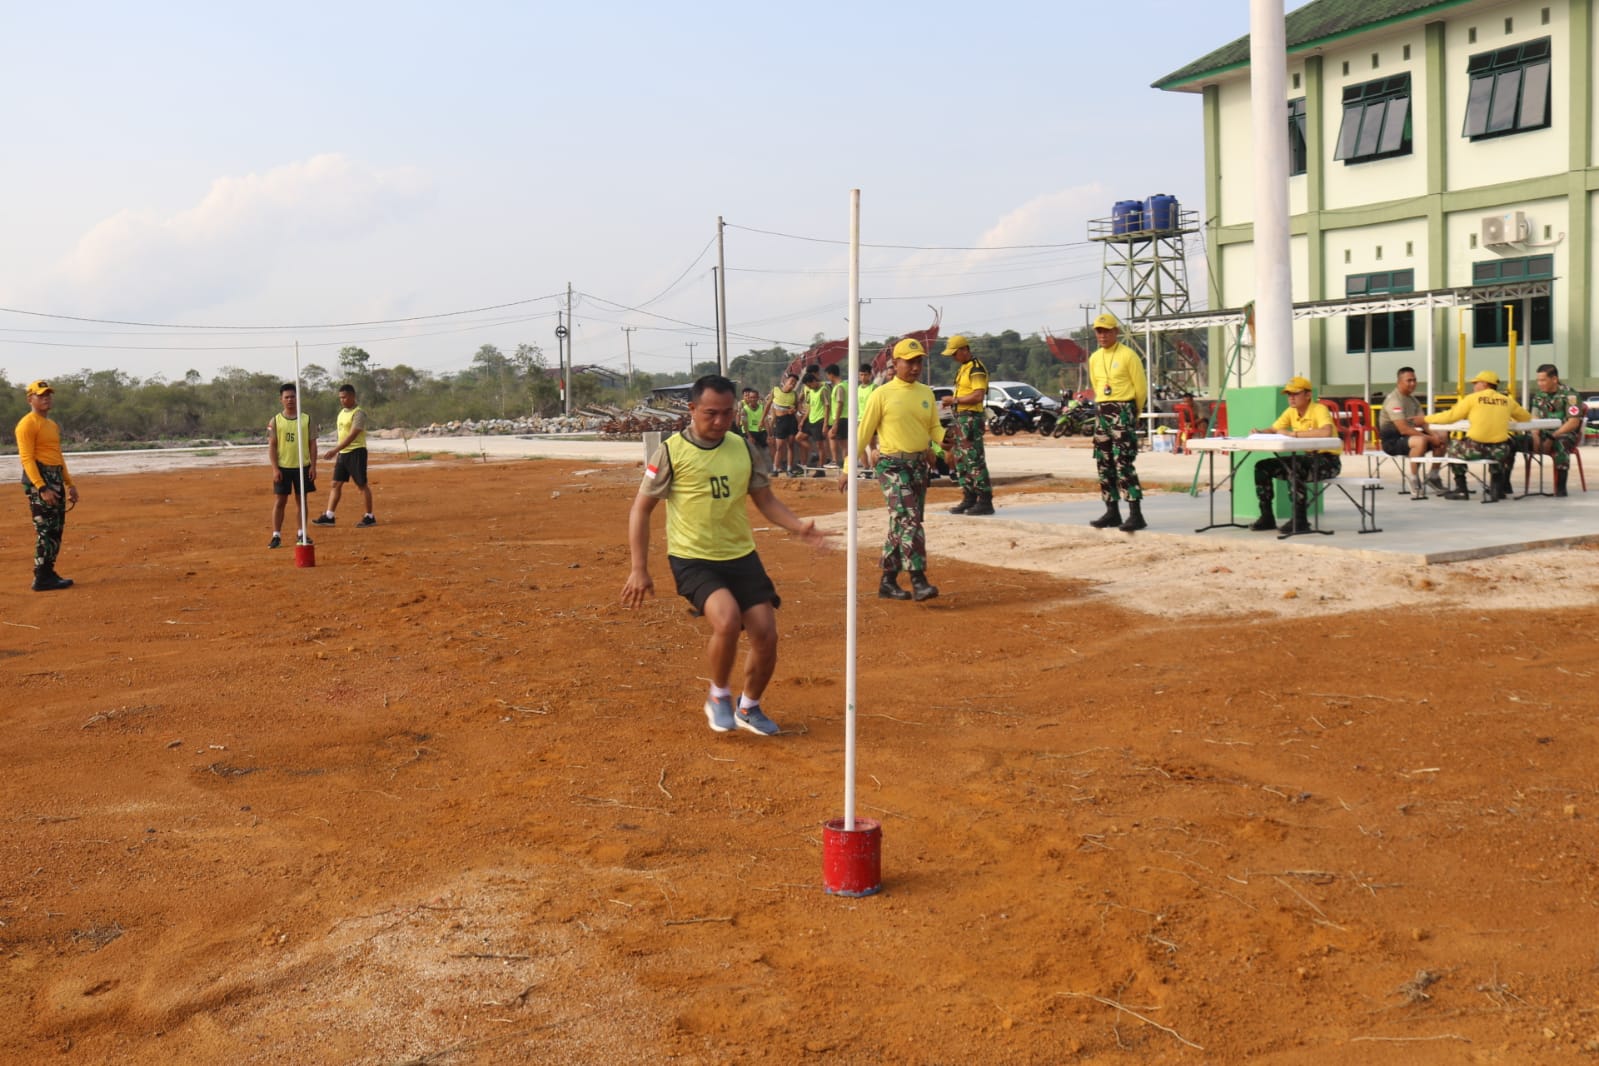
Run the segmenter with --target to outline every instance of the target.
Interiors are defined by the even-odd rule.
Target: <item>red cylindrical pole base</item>
[[[824,888],[828,894],[855,897],[869,896],[881,891],[881,826],[876,820],[856,819],[853,830],[846,830],[843,817],[824,822]]]
[[[305,568],[315,567],[315,549],[313,544],[296,544],[294,548],[294,559],[296,567]]]

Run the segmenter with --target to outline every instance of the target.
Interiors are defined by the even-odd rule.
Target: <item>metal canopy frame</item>
[[[1295,303],[1291,315],[1295,321],[1378,314],[1417,309],[1438,310],[1522,301],[1525,307],[1531,299],[1550,295],[1555,277],[1532,280],[1435,289],[1417,293],[1391,294]],[[1243,327],[1250,317],[1244,308],[1147,317],[1126,322],[1128,332],[1145,334],[1147,348],[1157,333],[1215,327]],[[1438,368],[1434,366],[1432,318],[1427,316],[1425,345],[1417,349],[1426,355],[1429,408],[1435,395],[1434,386]],[[1364,397],[1369,400],[1371,392],[1370,325],[1368,321]],[[1529,358],[1523,366],[1522,400],[1525,404],[1530,387],[1526,374],[1531,364],[1529,339]],[[1238,368],[1241,385],[1243,367]],[[1223,392],[1227,388],[1224,373]]]

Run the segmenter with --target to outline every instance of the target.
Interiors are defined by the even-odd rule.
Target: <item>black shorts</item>
[[[278,467],[281,477],[273,481],[273,494],[280,496],[287,496],[292,493],[298,495],[300,488],[300,469]],[[316,492],[316,487],[309,466],[303,470],[305,474],[305,488],[307,495]]]
[[[736,559],[723,561],[688,559],[669,556],[668,560],[676,583],[677,592],[691,603],[697,612],[703,612],[704,604],[713,593],[724,588],[732,592],[741,611],[768,602],[775,608],[780,606],[780,599],[756,552],[747,555]]]
[[[766,430],[748,430],[748,439],[758,447],[765,448],[768,443],[768,434]]]
[[[797,417],[793,414],[780,414],[775,417],[771,435],[778,440],[784,440],[794,437],[797,431]]]
[[[847,440],[849,431],[849,420],[841,418],[835,421],[834,425],[829,431],[829,435],[840,441]]]
[[[806,436],[808,440],[817,441],[825,438],[826,434],[825,420],[808,421],[801,430],[801,435]]]
[[[359,448],[346,452],[341,452],[336,455],[332,481],[337,484],[353,481],[358,488],[365,488],[367,481],[367,466],[368,452],[366,448]]]
[[[1382,451],[1390,456],[1404,457],[1409,455],[1409,446],[1407,438],[1396,433],[1391,435],[1383,434],[1380,439]]]

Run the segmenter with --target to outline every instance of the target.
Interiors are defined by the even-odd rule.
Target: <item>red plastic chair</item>
[[[1343,406],[1348,415],[1349,431],[1350,435],[1345,445],[1352,444],[1353,454],[1360,455],[1364,454],[1368,443],[1368,438],[1373,432],[1370,405],[1365,399],[1352,398],[1344,401]],[[1346,446],[1346,452],[1352,449]]]
[[[1203,433],[1192,404],[1186,401],[1179,401],[1174,406],[1174,410],[1178,416],[1178,436],[1177,445],[1184,454],[1191,454],[1187,446],[1188,440],[1193,437],[1202,437]]]
[[[1348,437],[1348,421],[1338,401],[1326,398],[1322,398],[1317,401],[1327,408],[1332,416],[1336,432],[1341,442],[1344,453],[1348,454],[1351,450]]]
[[[1219,401],[1215,406],[1213,414],[1214,423],[1219,436],[1225,437],[1229,435],[1228,430],[1226,401]]]

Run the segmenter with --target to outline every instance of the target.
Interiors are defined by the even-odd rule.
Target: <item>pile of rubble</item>
[[[647,431],[669,432],[687,425],[686,407],[681,412],[641,406],[631,411],[596,404],[567,416],[509,418],[474,420],[456,420],[419,427],[413,430],[393,429],[374,434],[379,436],[440,437],[444,436],[598,434],[604,439],[637,440]]]

